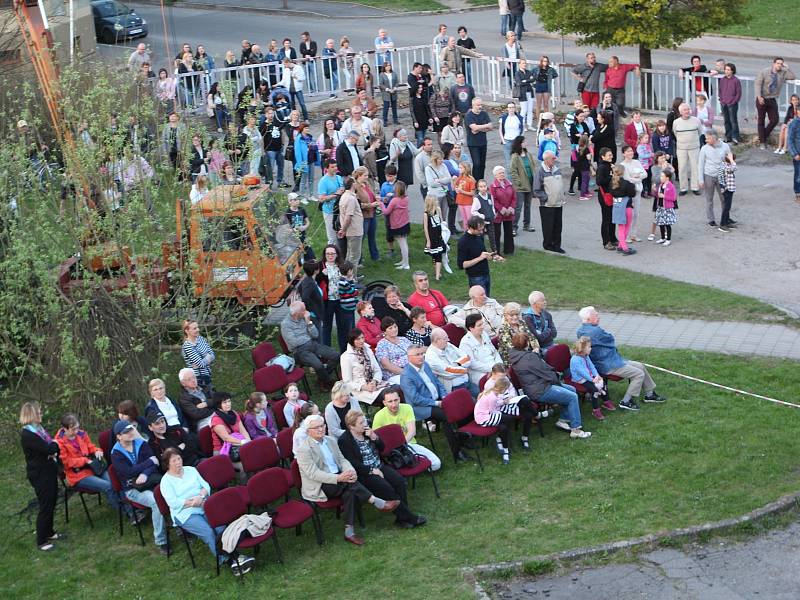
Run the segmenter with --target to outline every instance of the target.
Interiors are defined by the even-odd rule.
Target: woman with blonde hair
[[[529,349],[534,352],[540,353],[540,347],[536,338],[531,332],[524,319],[521,318],[521,304],[514,302],[507,302],[503,308],[503,322],[498,330],[498,351],[504,363],[508,365],[509,355],[509,351],[512,346],[512,339],[515,334],[520,333],[526,334],[529,340]]]
[[[348,333],[348,343],[347,350],[340,356],[340,366],[343,381],[349,385],[352,394],[358,401],[368,405],[375,405],[381,391],[388,384],[383,379],[383,373],[377,359],[366,341],[364,333],[358,328],[353,328]],[[382,406],[381,401],[377,401],[378,406]]]
[[[425,246],[424,253],[430,255],[434,264],[435,278],[438,282],[441,278],[442,259],[446,251],[446,247],[443,241],[442,234],[442,215],[439,201],[437,197],[429,194],[425,199],[424,210],[425,215],[423,221],[423,227],[425,239]]]
[[[337,381],[333,386],[331,390],[331,402],[327,404],[324,410],[324,418],[329,435],[337,439],[345,432],[345,416],[349,410],[360,411],[359,401],[351,394],[351,385],[344,381]]]
[[[58,484],[59,446],[41,425],[41,411],[38,402],[27,402],[21,406],[19,422],[22,426],[21,435],[21,442],[26,464],[26,475],[36,494],[39,509],[36,525],[36,544],[41,551],[48,551],[54,548],[52,541],[60,538],[53,525],[55,508],[58,496]]]
[[[199,326],[196,320],[188,319],[183,322],[184,341],[182,345],[182,356],[187,367],[191,368],[195,373],[200,387],[206,389],[211,389],[212,377],[210,366],[215,361],[215,353],[206,339],[200,335]]]

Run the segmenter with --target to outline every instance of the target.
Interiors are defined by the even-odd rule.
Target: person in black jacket
[[[337,146],[335,156],[339,174],[343,177],[350,176],[356,168],[362,166],[362,158],[358,151],[357,145],[359,137],[359,132],[355,131],[349,131],[345,140]]]
[[[202,141],[199,135],[195,134],[192,138],[192,153],[190,159],[190,172],[193,183],[199,175],[208,175],[208,166],[210,159],[207,151],[203,146]]]
[[[601,236],[605,250],[616,251],[617,243],[614,226],[612,222],[612,207],[605,202],[604,196],[604,192],[610,194],[611,172],[614,158],[612,149],[605,147],[601,147],[597,157],[597,161],[596,182],[598,186],[598,200],[601,210]]]
[[[189,423],[191,430],[196,432],[203,427],[210,425],[211,418],[217,405],[211,394],[211,390],[200,388],[194,371],[190,368],[184,368],[179,371],[179,378],[182,388],[179,403],[184,416]]]
[[[55,531],[53,522],[58,493],[59,447],[41,425],[41,412],[38,402],[26,402],[21,408],[19,422],[23,427],[21,433],[21,443],[26,463],[26,475],[36,494],[39,507],[36,526],[36,542],[39,549],[43,551],[53,550],[52,541],[59,539],[59,534]]]
[[[320,270],[320,263],[310,259],[303,264],[303,268],[305,275],[297,285],[297,291],[306,307],[310,312],[312,321],[319,331],[322,331],[322,322],[325,312],[324,302],[320,288],[317,283],[316,278]]]
[[[374,495],[387,501],[396,500],[401,501],[394,511],[397,526],[407,528],[413,528],[426,523],[427,519],[410,511],[408,507],[406,480],[392,467],[381,462],[380,453],[385,446],[379,436],[372,431],[364,414],[356,410],[349,410],[345,417],[346,431],[339,437],[338,444],[343,456],[350,462],[357,474],[358,481]]]
[[[163,453],[169,448],[173,448],[180,454],[185,465],[196,466],[204,457],[198,446],[195,437],[187,432],[182,428],[172,428],[168,429],[165,417],[158,410],[147,413],[148,426],[151,434],[148,443],[154,455],[159,461],[160,466]]]

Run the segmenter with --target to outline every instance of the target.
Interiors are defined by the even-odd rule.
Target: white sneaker
[[[399,265],[395,267],[397,271],[398,270],[410,270],[410,266],[408,265]]]
[[[780,149],[778,152],[778,154],[782,155],[786,154],[786,150],[784,149]]]
[[[558,420],[555,424],[556,427],[563,430],[567,431],[571,431],[572,430],[570,426],[566,421],[562,420]]]
[[[663,246],[665,247],[671,245],[671,240],[666,240],[663,242]]]
[[[776,148],[773,152],[775,154],[781,154],[781,150],[780,148]]]
[[[649,234],[647,238],[648,241],[652,241],[655,240],[655,235],[653,234]]]
[[[666,240],[662,238],[659,239],[655,241],[656,244],[664,244]]]
[[[403,266],[403,262],[402,260],[395,263],[394,262],[394,266],[399,267],[399,266]]]
[[[570,438],[575,439],[585,439],[591,437],[591,432],[585,431],[581,429],[575,429],[577,430],[572,430],[570,434]]]

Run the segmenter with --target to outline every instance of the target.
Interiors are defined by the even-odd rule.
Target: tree
[[[602,47],[637,45],[639,49],[639,63],[642,68],[652,68],[651,50],[661,48],[674,48],[691,38],[700,36],[711,27],[718,28],[742,21],[741,11],[747,0],[534,0],[533,6],[546,30],[581,36],[580,44]]]

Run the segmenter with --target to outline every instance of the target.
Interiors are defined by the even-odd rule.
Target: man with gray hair
[[[467,366],[470,362],[470,358],[450,342],[447,332],[438,327],[433,329],[430,335],[431,344],[427,349],[425,355],[425,361],[442,384],[449,394],[453,390],[464,388],[468,390],[475,399],[479,392],[478,387],[469,380],[469,372]]]
[[[301,483],[301,495],[309,502],[324,502],[331,498],[342,498],[345,527],[344,537],[346,541],[359,546],[364,544],[364,539],[355,533],[355,519],[358,505],[366,502],[371,504],[380,512],[393,512],[401,503],[397,500],[384,500],[375,496],[360,482],[353,466],[342,454],[336,439],[325,435],[325,421],[319,414],[306,417],[302,425],[309,436],[294,451],[300,473]]]
[[[281,322],[280,331],[288,349],[293,355],[297,363],[303,366],[311,367],[316,373],[319,386],[321,391],[329,391],[334,377],[340,353],[318,341],[319,331],[312,321],[311,316],[305,305],[302,301],[295,301],[290,306],[289,314]]]
[[[656,385],[643,364],[635,361],[626,360],[618,353],[614,336],[603,329],[599,326],[600,317],[596,309],[592,306],[586,306],[579,311],[579,315],[582,322],[576,333],[578,339],[586,335],[591,341],[591,348],[590,357],[600,375],[604,377],[611,375],[624,379],[629,379],[629,385],[623,398],[619,403],[619,407],[627,410],[638,411],[639,407],[636,399],[644,387],[645,395],[643,399],[645,403],[662,403],[667,400],[655,392]]]
[[[713,198],[716,190],[722,207],[723,200],[718,178],[727,158],[732,156],[730,148],[728,144],[720,140],[716,130],[712,128],[706,132],[705,144],[699,152],[698,169],[703,178],[700,182],[700,187],[705,190],[707,220],[709,227],[717,227],[714,214]]]
[[[672,130],[674,136],[676,140],[676,154],[678,161],[678,167],[680,183],[679,195],[686,195],[691,181],[691,189],[695,195],[700,195],[699,187],[700,181],[698,174],[698,162],[700,145],[699,141],[703,128],[701,121],[691,114],[691,107],[686,103],[682,103],[679,107],[680,116],[674,120]]]
[[[540,201],[539,209],[542,226],[543,246],[545,250],[561,254],[566,254],[561,246],[562,216],[564,200],[564,186],[561,173],[555,153],[549,150],[543,153],[541,164],[535,175],[533,193]]]
[[[342,130],[347,132],[345,140],[338,145],[335,152],[335,156],[338,172],[343,178],[351,175],[356,169],[362,165],[362,157],[359,155],[357,146],[359,138],[359,133],[353,130],[345,129],[343,124]]]
[[[197,431],[210,424],[216,404],[209,390],[204,391],[199,385],[195,372],[190,368],[182,368],[178,375],[182,388],[179,400],[181,410],[188,421],[192,430]]]
[[[534,335],[539,343],[540,348],[543,354],[552,346],[557,335],[557,329],[553,321],[552,315],[546,309],[547,303],[545,295],[540,291],[532,291],[528,297],[528,301],[530,308],[523,311],[522,316],[529,329]]]
[[[492,338],[497,335],[500,327],[503,323],[503,306],[493,298],[488,297],[483,287],[479,285],[475,285],[469,288],[469,300],[455,313],[450,317],[449,322],[463,328],[465,324],[466,317],[471,314],[480,314],[483,319],[486,330]]]

